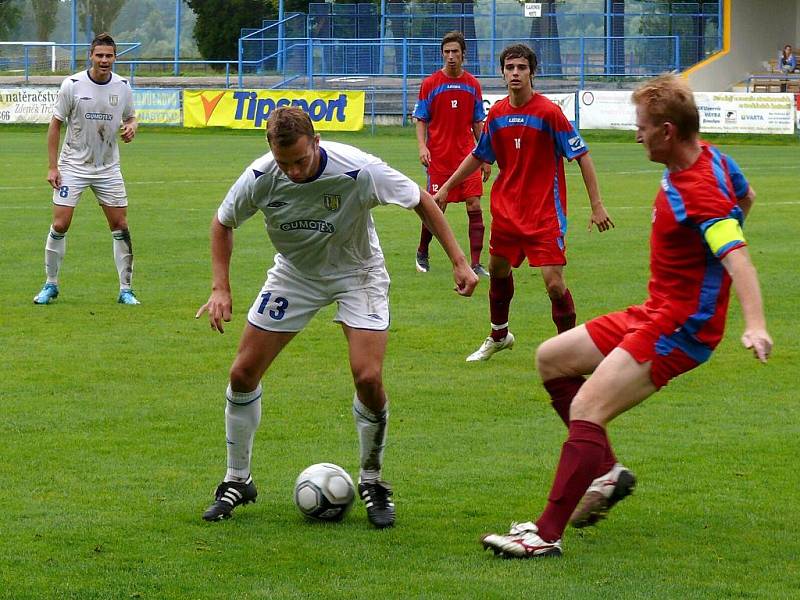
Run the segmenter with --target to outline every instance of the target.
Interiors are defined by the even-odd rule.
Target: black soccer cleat
[[[369,482],[359,482],[358,486],[359,494],[366,506],[367,510],[368,519],[373,526],[380,529],[387,528],[393,526],[395,521],[395,509],[392,497],[392,490],[390,484],[384,481],[371,481]]]
[[[203,513],[203,519],[212,522],[230,518],[233,509],[240,505],[244,505],[256,501],[257,494],[257,490],[252,477],[248,477],[247,481],[243,483],[239,482],[229,482],[223,481],[217,488],[215,494],[215,502]]]

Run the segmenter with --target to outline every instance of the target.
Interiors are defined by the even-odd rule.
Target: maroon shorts
[[[450,190],[447,197],[447,203],[455,203],[462,202],[469,198],[482,196],[483,191],[482,174],[480,168],[464,180],[461,184]],[[428,178],[428,190],[432,195],[436,193],[443,184],[449,179],[450,175],[441,175],[434,173],[429,173]]]
[[[559,265],[566,265],[565,246],[564,238],[560,236],[517,236],[498,231],[492,228],[490,237],[489,248],[490,255],[498,256],[504,258],[515,268],[520,266],[526,257],[531,267]]]
[[[616,347],[624,349],[639,363],[651,362],[650,376],[653,383],[659,389],[667,384],[671,379],[696,367],[701,363],[687,355],[684,351],[677,347],[665,348],[658,342],[671,332],[665,332],[638,306],[633,306],[623,311],[610,313],[591,320],[585,324],[587,330],[592,340],[604,356],[609,354]]]

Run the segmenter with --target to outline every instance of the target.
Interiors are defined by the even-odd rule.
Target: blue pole
[[[241,37],[238,41],[238,89],[243,89],[243,43]]]
[[[71,11],[71,49],[72,47],[71,56],[71,72],[75,72],[76,68],[76,59],[77,27],[77,0],[72,0]]]
[[[585,86],[585,65],[586,67],[585,58],[585,38],[582,36],[580,39],[580,87],[582,90]]]
[[[314,90],[313,72],[313,38],[309,36],[307,47],[307,68],[308,90]]]
[[[174,75],[178,77],[179,73],[180,47],[181,21],[181,4],[182,0],[176,0],[175,21],[175,39],[174,62]]]
[[[613,8],[612,4],[613,0],[606,0],[605,7],[605,35],[606,39],[605,50],[605,60],[604,75],[609,75],[613,69],[611,67],[613,58],[612,35],[613,35],[612,12]]]
[[[277,67],[280,72],[283,67],[284,58],[283,54],[284,50],[284,39],[285,35],[284,22],[284,0],[279,0],[278,9],[278,48]]]
[[[406,127],[407,121],[408,89],[408,40],[404,36],[402,46],[403,55],[402,60],[402,96],[403,100],[402,104],[403,110],[402,121],[402,125]]]
[[[384,41],[386,38],[386,0],[381,0],[381,4],[380,8],[381,12],[380,21],[380,31],[379,35],[380,39],[380,54],[379,73],[383,75],[385,71],[384,60],[384,56],[386,47]]]
[[[680,72],[680,35],[676,36],[673,36],[673,39],[675,47],[674,53],[675,69],[678,72]]]
[[[496,0],[492,0],[491,7],[491,22],[490,59],[490,63],[494,69],[495,61],[496,27]]]

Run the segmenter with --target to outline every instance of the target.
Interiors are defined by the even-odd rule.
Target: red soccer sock
[[[576,322],[576,316],[575,307],[572,296],[568,288],[561,299],[557,300],[551,299],[551,309],[552,319],[556,326],[558,334],[575,327]]]
[[[429,246],[432,239],[433,235],[427,228],[423,223],[421,229],[420,240],[418,248],[418,252],[428,257],[429,251]]]
[[[467,211],[468,221],[469,219],[468,231],[470,247],[471,261],[471,265],[474,266],[480,263],[480,258],[483,247],[485,228],[483,220],[482,210],[476,211]]]
[[[574,420],[570,423],[568,439],[563,446],[554,481],[545,510],[536,522],[539,534],[543,540],[551,542],[561,538],[571,515],[593,479],[603,473],[603,463],[609,445],[604,427],[588,421]]]
[[[508,277],[502,279],[490,276],[489,291],[490,318],[492,326],[491,336],[493,340],[498,341],[506,337],[508,330],[508,323],[510,304],[514,294],[514,287],[513,274],[510,273]],[[496,325],[502,327],[495,329]]]
[[[545,381],[543,384],[551,398],[551,405],[569,429],[570,417],[570,408],[572,401],[580,388],[585,382],[585,378],[581,376],[574,376],[572,377],[561,377]]]

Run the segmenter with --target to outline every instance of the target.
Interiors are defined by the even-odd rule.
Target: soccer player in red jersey
[[[481,87],[477,79],[463,68],[466,49],[465,37],[458,31],[451,31],[444,36],[440,45],[444,63],[442,68],[425,79],[420,87],[419,98],[414,110],[420,162],[428,170],[428,192],[434,195],[460,164],[463,158],[472,151],[481,133],[482,123],[486,116]],[[473,173],[441,199],[439,205],[444,213],[448,203],[464,202],[467,210],[471,265],[476,274],[484,277],[489,276],[480,261],[485,230],[480,202],[483,191],[482,182],[488,180],[491,173],[491,166],[484,163],[482,173]],[[429,250],[432,234],[423,223],[416,258],[416,267],[419,272],[427,272],[429,268]]]
[[[509,533],[484,535],[483,545],[501,555],[520,558],[561,555],[561,538],[568,521],[578,528],[596,523],[614,504],[632,491],[636,478],[617,462],[606,433],[606,425],[615,417],[640,403],[675,377],[707,361],[723,335],[731,281],[741,304],[746,328],[740,340],[762,362],[766,362],[772,347],[765,319],[757,274],[748,253],[741,226],[756,196],[734,161],[698,138],[699,116],[690,87],[676,75],[664,75],[642,85],[632,95],[637,111],[637,142],[642,143],[650,160],[667,166],[654,205],[651,241],[649,296],[643,304],[602,316],[544,342],[537,351],[537,367],[555,408],[569,428],[545,510],[537,521],[515,524]]]
[[[578,161],[591,206],[590,229],[595,224],[601,232],[614,226],[601,201],[595,169],[585,143],[557,105],[533,90],[533,78],[537,63],[535,53],[522,43],[506,47],[500,55],[500,67],[510,95],[491,107],[477,146],[464,160],[435,196],[437,203],[482,164],[498,161],[499,174],[491,189],[490,284],[489,295],[491,332],[479,349],[466,358],[467,362],[487,360],[497,351],[512,347],[515,338],[508,328],[509,307],[514,293],[512,267],[519,267],[526,257],[531,266],[540,268],[552,306],[552,318],[559,333],[575,326],[576,319],[574,303],[564,280],[567,201],[563,159]]]

